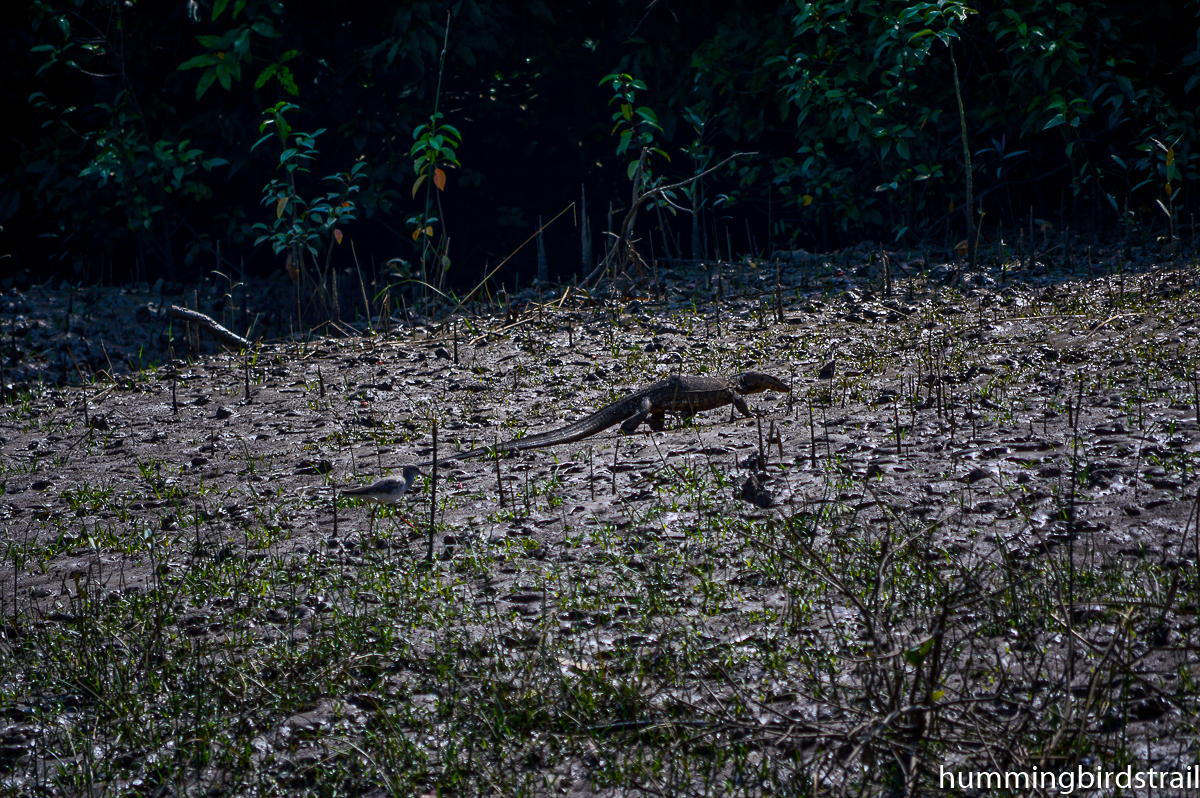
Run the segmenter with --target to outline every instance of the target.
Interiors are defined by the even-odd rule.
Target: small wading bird
[[[340,496],[370,500],[376,505],[392,505],[398,503],[401,499],[411,488],[417,476],[421,474],[420,469],[414,465],[404,467],[401,479],[393,478],[387,478],[378,481],[368,486],[342,491]],[[372,506],[371,525],[373,530],[376,507]]]
[[[370,500],[381,505],[389,505],[397,503],[411,489],[416,477],[422,473],[417,466],[409,465],[404,468],[402,479],[392,478],[386,478],[368,486],[342,491],[340,495],[344,497],[350,497]]]

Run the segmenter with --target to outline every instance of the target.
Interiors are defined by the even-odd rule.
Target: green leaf
[[[210,68],[203,73],[198,83],[196,91],[196,100],[200,100],[204,94],[216,79],[216,72],[215,68]]]
[[[918,667],[922,664],[925,658],[932,649],[935,640],[931,638],[924,642],[921,646],[910,649],[903,652],[904,658],[911,664]]]
[[[268,21],[264,20],[258,20],[251,24],[250,29],[259,34],[267,38],[278,38],[280,35]]]
[[[254,83],[254,88],[258,89],[265,85],[276,72],[278,68],[278,64],[271,64],[264,68]]]
[[[10,189],[0,196],[0,222],[7,222],[16,212],[19,207],[21,197],[20,192],[14,189]]]
[[[215,21],[224,11],[228,4],[229,0],[216,0],[213,6],[211,19]]]
[[[178,66],[177,70],[187,70],[197,68],[213,66],[220,62],[216,55],[209,53],[191,58]]]
[[[285,66],[280,66],[278,72],[279,81],[281,85],[288,94],[294,97],[298,97],[299,93],[298,88],[290,69]]]
[[[1042,129],[1044,131],[1064,124],[1066,120],[1063,114],[1059,113],[1054,116]]]

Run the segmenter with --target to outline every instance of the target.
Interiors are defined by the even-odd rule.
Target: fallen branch
[[[185,322],[194,324],[207,330],[212,336],[225,345],[235,349],[249,349],[250,341],[232,332],[207,315],[187,308],[174,305],[169,305],[166,310],[171,316]],[[156,315],[164,315],[161,305]]]

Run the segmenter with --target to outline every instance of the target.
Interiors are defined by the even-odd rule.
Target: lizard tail
[[[625,419],[606,414],[605,410],[600,410],[585,418],[561,428],[542,433],[500,443],[498,447],[478,447],[443,458],[439,458],[438,463],[484,456],[497,449],[502,452],[515,451],[523,451],[553,445],[571,443],[596,434],[621,422]],[[420,467],[432,466],[433,460],[415,464]]]

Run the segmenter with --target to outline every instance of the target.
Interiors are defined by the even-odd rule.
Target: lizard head
[[[790,392],[790,387],[778,378],[764,373],[750,371],[740,373],[734,376],[731,381],[736,392],[742,394],[756,393],[770,390],[782,392]]]

